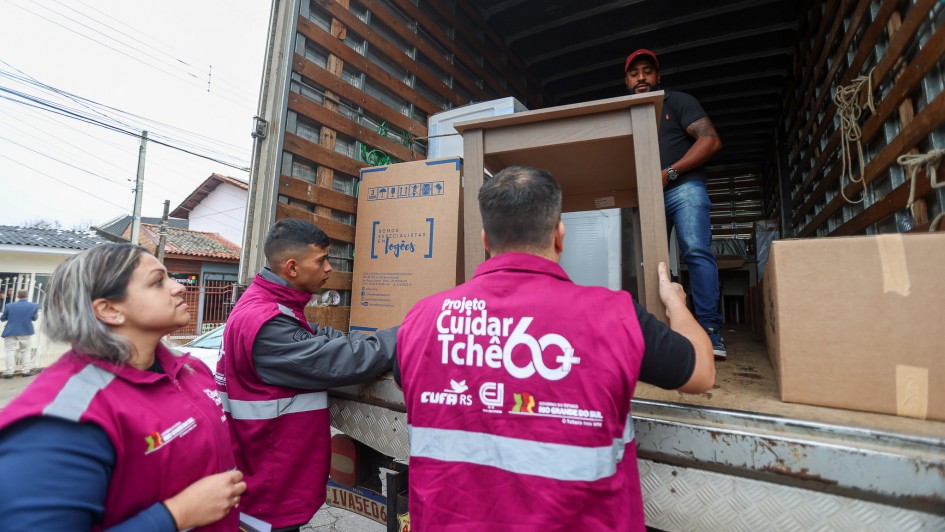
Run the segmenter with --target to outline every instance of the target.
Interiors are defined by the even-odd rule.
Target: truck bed
[[[764,344],[753,337],[751,331],[743,327],[729,329],[723,331],[728,350],[728,359],[717,363],[717,375],[715,389],[704,394],[692,395],[665,390],[643,383],[638,384],[634,399],[668,402],[689,405],[754,413],[816,423],[820,423],[907,435],[945,439],[945,422],[907,418],[898,416],[783,402],[780,398],[776,376]]]

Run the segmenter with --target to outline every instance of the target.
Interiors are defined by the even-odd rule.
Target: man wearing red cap
[[[718,272],[714,254],[711,249],[710,202],[706,188],[706,175],[703,166],[723,145],[711,121],[697,100],[689,94],[676,91],[665,91],[659,135],[659,145],[668,233],[675,225],[681,256],[688,266],[695,317],[709,335],[716,359],[726,358],[726,347],[720,333],[722,319],[718,310],[719,292]],[[659,63],[655,52],[639,48],[628,56],[625,63],[625,79],[628,90],[635,94],[661,89],[660,82]]]

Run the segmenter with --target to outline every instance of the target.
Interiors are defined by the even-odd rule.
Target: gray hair
[[[150,251],[138,245],[109,243],[96,246],[71,257],[57,267],[48,285],[47,297],[44,303],[44,330],[47,336],[53,340],[71,344],[74,349],[113,362],[126,362],[131,355],[132,345],[125,337],[112,332],[109,327],[96,318],[91,302],[100,298],[116,301],[125,300],[130,279],[140,262],[141,255]]]

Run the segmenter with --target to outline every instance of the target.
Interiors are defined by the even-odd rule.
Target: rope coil
[[[865,163],[861,141],[862,132],[859,125],[859,120],[862,113],[862,108],[859,104],[860,94],[865,84],[867,91],[867,104],[871,112],[875,114],[872,91],[872,74],[875,67],[865,76],[860,76],[851,81],[850,85],[837,87],[833,100],[838,108],[838,112],[841,122],[841,159],[842,165],[840,179],[840,190],[843,197],[848,203],[855,204],[863,202],[866,196],[866,188],[863,182],[863,175]],[[859,200],[854,201],[846,196],[844,182],[845,178],[850,183],[863,183],[863,191]],[[858,178],[854,175],[851,148],[851,144],[855,145],[858,155],[860,172]]]
[[[902,155],[897,158],[897,163],[909,170],[910,192],[906,207],[907,209],[911,209],[915,201],[916,179],[917,173],[920,168],[924,166],[932,188],[935,189],[945,187],[945,181],[941,182],[937,181],[937,167],[940,161],[945,155],[945,150],[941,149],[934,149],[925,154],[910,154]],[[931,222],[929,231],[932,232],[936,231],[939,223],[945,216],[945,209]]]

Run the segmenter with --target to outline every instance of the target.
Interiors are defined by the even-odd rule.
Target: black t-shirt
[[[661,164],[661,169],[665,169],[681,159],[696,141],[685,131],[688,126],[707,115],[697,100],[689,94],[676,91],[665,91],[661,121],[658,138]],[[667,190],[688,181],[699,179],[704,181],[706,177],[705,170],[701,166],[680,175],[676,180],[667,182]]]
[[[640,325],[645,347],[638,380],[665,389],[672,390],[683,386],[691,377],[695,369],[695,349],[690,341],[658,320],[638,303],[633,301]]]

